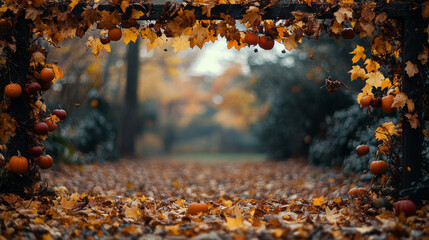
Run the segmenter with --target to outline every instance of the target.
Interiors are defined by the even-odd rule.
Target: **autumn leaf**
[[[414,64],[410,61],[407,61],[406,64],[405,71],[406,71],[408,76],[411,77],[413,77],[417,72],[418,74],[419,70],[416,64]]]
[[[382,90],[388,88],[389,88],[393,85],[392,84],[389,78],[384,78],[386,79],[382,80],[381,86],[380,86]]]
[[[353,10],[350,8],[342,7],[339,9],[334,14],[335,18],[338,23],[343,23],[345,21],[349,22],[348,21],[353,18]]]
[[[131,208],[126,208],[125,210],[125,214],[126,218],[128,218],[132,219],[136,221],[142,214],[139,208],[137,207],[133,207]]]
[[[240,20],[241,23],[245,23],[248,22],[253,25],[254,23],[262,20],[262,18],[260,14],[259,13],[259,8],[254,6],[250,6],[249,9],[246,10],[246,14],[241,15],[244,17]]]
[[[137,39],[138,33],[136,28],[128,28],[130,29],[125,29],[123,32],[124,38],[124,42],[126,45],[131,41],[135,43]]]
[[[48,67],[52,68],[54,71],[54,76],[55,76],[53,80],[51,81],[54,83],[56,83],[56,81],[60,80],[64,77],[64,73],[60,67],[58,65],[54,64],[48,64]]]
[[[411,128],[416,129],[419,125],[420,127],[420,123],[418,119],[416,118],[418,117],[417,113],[412,114],[408,113],[406,113],[405,116],[407,117],[410,124]]]
[[[392,122],[386,122],[388,123],[383,123],[382,126],[378,127],[375,132],[376,139],[381,141],[385,141],[389,139],[389,136],[397,135],[398,134],[398,130],[396,128],[395,124]]]
[[[394,98],[394,102],[392,103],[392,107],[398,107],[403,108],[405,105],[408,99],[408,97],[402,92],[401,92],[397,94],[396,95]]]
[[[408,112],[414,112],[415,108],[415,105],[412,99],[407,99],[406,104],[407,104]]]
[[[15,131],[17,127],[17,123],[16,120],[6,113],[1,113],[0,116],[0,138],[3,144],[6,144],[8,141],[9,137],[14,137],[15,135]]]
[[[232,230],[230,229],[235,229],[243,226],[243,219],[241,218],[228,217],[225,213],[226,225],[227,229]]]
[[[33,53],[32,56],[35,61],[39,63],[43,64],[45,60],[45,57],[41,52],[37,51]]]
[[[171,45],[173,48],[175,53],[179,53],[177,52],[188,49],[190,46],[189,38],[186,36],[182,35],[182,36],[174,38],[174,39],[171,44]]]
[[[102,44],[99,38],[95,38],[91,36],[90,36],[87,41],[86,43],[87,49],[92,48],[92,52],[96,58],[99,54],[100,54],[101,50],[105,49],[108,53],[109,52],[111,51],[110,46],[109,44]]]
[[[79,2],[79,0],[71,0],[71,1],[70,5],[69,3],[70,11],[74,11],[73,10],[75,7]]]
[[[349,54],[355,54],[355,56],[353,56],[352,61],[353,63],[357,63],[360,59],[364,60],[366,59],[366,55],[364,53],[365,49],[362,47],[358,45],[357,46],[354,51],[353,51]]]
[[[120,7],[123,13],[125,13],[127,8],[128,8],[129,4],[130,4],[129,1],[130,0],[122,0]]]
[[[380,64],[375,61],[371,59],[367,59],[364,64],[367,66],[365,67],[368,73],[373,72],[377,72],[379,70],[380,66]]]
[[[136,19],[140,19],[143,15],[144,17],[144,13],[141,11],[137,11],[139,10],[132,9],[132,11],[131,18]]]
[[[322,204],[326,203],[324,202],[324,198],[322,195],[321,197],[315,198],[312,199],[313,203],[313,206],[322,206]]]
[[[288,37],[282,39],[284,45],[287,50],[290,51],[297,48],[297,43],[295,39],[295,34],[293,34]]]
[[[354,66],[351,67],[354,68],[347,73],[351,73],[351,81],[353,81],[357,79],[357,78],[361,78],[361,80],[364,80],[366,75],[365,69],[362,68],[358,65]]]
[[[196,45],[200,48],[202,48],[205,42],[206,36],[208,35],[209,31],[204,27],[200,24],[195,24],[197,25],[193,27],[191,36],[189,40],[195,40],[195,45]]]
[[[371,72],[366,74],[367,79],[366,82],[369,86],[377,88],[381,86],[382,82],[382,81],[384,78],[383,74],[381,72],[377,71],[378,72]]]

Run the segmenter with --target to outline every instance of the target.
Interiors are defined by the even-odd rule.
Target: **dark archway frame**
[[[401,4],[396,3],[388,4],[379,0],[375,11],[386,13],[389,19],[395,19],[401,21],[403,26],[402,39],[403,52],[402,59],[402,70],[405,62],[410,61],[418,64],[419,69],[421,69],[420,61],[418,61],[418,55],[423,50],[424,36],[422,24],[421,5]],[[422,153],[423,135],[421,125],[414,130],[408,122],[404,120],[402,128],[402,145],[403,153],[401,165],[401,189],[408,189],[412,187],[412,183],[420,180],[422,176],[421,171],[423,164]],[[28,21],[23,15],[16,22],[14,35],[17,48],[11,59],[14,63],[23,63],[21,64],[11,64],[11,78],[24,79],[28,70],[30,58],[27,53],[30,46],[29,40],[32,36]],[[11,139],[7,146],[8,153],[19,151],[25,153],[29,143],[24,132],[32,125],[28,120],[28,114],[31,110],[27,103],[27,98],[19,98],[11,101],[9,114],[17,120],[19,126],[24,126],[24,128],[17,128],[15,137]],[[423,71],[411,77],[403,70],[402,75],[402,90],[415,104],[415,109],[418,119],[422,119],[422,91],[426,77]],[[304,4],[277,4],[272,8],[266,8],[266,13],[261,15],[262,19],[288,19],[293,17],[292,11],[300,11],[311,13],[320,12],[321,5],[315,4],[311,6]],[[202,8],[188,5],[184,9],[195,9],[195,20],[221,20],[221,13],[230,15],[233,19],[241,19],[246,7],[238,4],[230,5],[217,5],[211,9],[211,17],[204,16]],[[141,11],[146,14],[138,20],[152,20],[163,19],[164,5],[144,4],[131,4],[121,16],[125,19],[130,18],[132,9]],[[88,5],[84,3],[78,3],[71,13],[78,19],[82,19],[81,14]],[[332,8],[317,16],[322,19],[332,19],[337,9]],[[96,9],[113,12],[119,9],[108,5],[100,5]],[[59,5],[59,9],[67,10],[68,5]],[[403,110],[402,117],[405,118]],[[41,15],[49,14],[48,12]]]

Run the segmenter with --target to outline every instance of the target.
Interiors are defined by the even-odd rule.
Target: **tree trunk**
[[[135,156],[135,141],[136,135],[137,105],[137,89],[138,83],[139,61],[139,39],[137,39],[135,43],[130,42],[128,46],[127,57],[127,77],[125,94],[124,109],[122,116],[122,126],[120,146],[120,150],[123,157],[131,157]]]

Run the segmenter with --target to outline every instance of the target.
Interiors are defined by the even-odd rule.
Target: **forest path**
[[[295,160],[284,162],[246,161],[213,161],[175,160],[172,158],[148,160],[122,160],[118,162],[77,166],[62,166],[59,171],[48,171],[43,174],[46,183],[52,186],[63,186],[55,188],[55,195],[37,196],[26,201],[17,196],[0,194],[0,234],[7,238],[80,239],[137,239],[180,239],[193,237],[197,239],[233,239],[312,238],[316,239],[327,238],[355,237],[360,238],[374,236],[385,238],[391,235],[397,237],[421,238],[429,235],[429,208],[427,204],[415,217],[403,218],[394,217],[394,212],[374,208],[363,199],[348,199],[347,192],[357,182],[357,177],[344,177],[339,170],[323,170]],[[197,215],[188,215],[187,210],[190,202],[202,201],[208,204],[209,212]]]

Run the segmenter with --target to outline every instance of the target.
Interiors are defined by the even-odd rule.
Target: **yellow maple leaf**
[[[135,43],[137,39],[138,33],[136,28],[132,27],[133,28],[125,29],[123,32],[124,38],[124,42],[126,45],[131,41]]]
[[[136,19],[140,19],[143,15],[144,17],[144,13],[141,11],[137,11],[139,10],[132,9],[132,11],[131,18]]]
[[[243,218],[238,217],[236,218],[232,217],[228,217],[225,213],[226,225],[227,229],[231,230],[232,229],[238,228],[243,226]]]
[[[420,127],[420,123],[418,119],[416,118],[418,117],[417,113],[412,114],[408,113],[406,113],[405,116],[407,117],[410,124],[411,128],[416,129],[419,125]]]
[[[55,76],[53,80],[51,81],[54,83],[56,83],[57,80],[61,80],[64,76],[64,72],[62,70],[58,65],[54,64],[48,64],[48,67],[52,68],[54,71],[54,76]]]
[[[165,230],[166,229],[172,233],[174,235],[180,235],[181,233],[180,229],[180,225],[178,224],[174,225],[171,225],[165,226]]]
[[[376,72],[380,68],[380,64],[377,62],[371,59],[367,59],[364,64],[367,66],[365,67],[368,73],[372,72],[372,71]]]
[[[163,46],[164,45],[166,41],[165,42],[166,38],[164,34],[162,37],[158,37],[152,42],[148,42],[146,46],[147,46],[147,52],[149,52],[153,49],[155,49],[159,47],[159,46]]]
[[[324,197],[322,196],[318,198],[314,198],[312,199],[313,205],[314,206],[323,206],[321,205],[325,203],[324,201]]]
[[[351,73],[351,81],[353,81],[357,79],[357,78],[361,78],[361,80],[363,80],[365,79],[366,73],[365,69],[362,68],[358,65],[354,66],[352,66],[352,70],[351,70],[347,73]]]
[[[416,64],[414,64],[410,61],[407,61],[406,64],[405,71],[406,71],[408,76],[411,77],[413,77],[417,72],[418,74],[419,70]]]
[[[207,36],[209,32],[207,28],[204,27],[200,24],[195,24],[197,25],[193,27],[192,31],[191,38],[195,40],[195,45],[197,45],[200,49],[204,45],[206,37]]]
[[[378,71],[376,72],[371,72],[366,74],[367,79],[366,82],[369,86],[377,88],[381,86],[382,82],[383,79],[384,81],[384,77],[382,73]]]
[[[388,88],[389,88],[393,85],[392,84],[389,78],[385,78],[382,82],[380,87],[381,87],[382,90]]]
[[[79,0],[72,0],[70,4],[69,5],[71,11],[74,9],[77,4],[78,4]]]
[[[398,107],[403,108],[405,106],[406,102],[408,99],[408,98],[403,92],[399,92],[394,98],[394,102],[392,103],[392,107]]]
[[[375,132],[376,139],[382,141],[387,141],[389,138],[389,136],[397,135],[399,133],[394,123],[392,122],[386,122],[388,123],[383,123],[382,126],[378,127]]]
[[[95,57],[97,57],[101,51],[101,50],[105,49],[108,53],[109,52],[111,51],[110,46],[109,44],[102,44],[99,38],[95,38],[91,36],[90,36],[85,44],[86,44],[87,48],[87,49],[92,48],[92,53],[93,53]]]
[[[365,60],[366,58],[366,56],[364,52],[365,50],[364,48],[358,45],[357,46],[354,51],[353,51],[349,54],[355,54],[352,59],[353,63],[355,63],[359,61],[360,59]]]
[[[123,13],[125,13],[127,8],[128,8],[129,4],[129,0],[123,0],[121,3],[120,7]]]
[[[175,53],[179,53],[177,52],[188,49],[190,46],[189,38],[186,36],[182,35],[179,37],[174,39],[174,41],[172,41],[171,45],[173,48]]]

